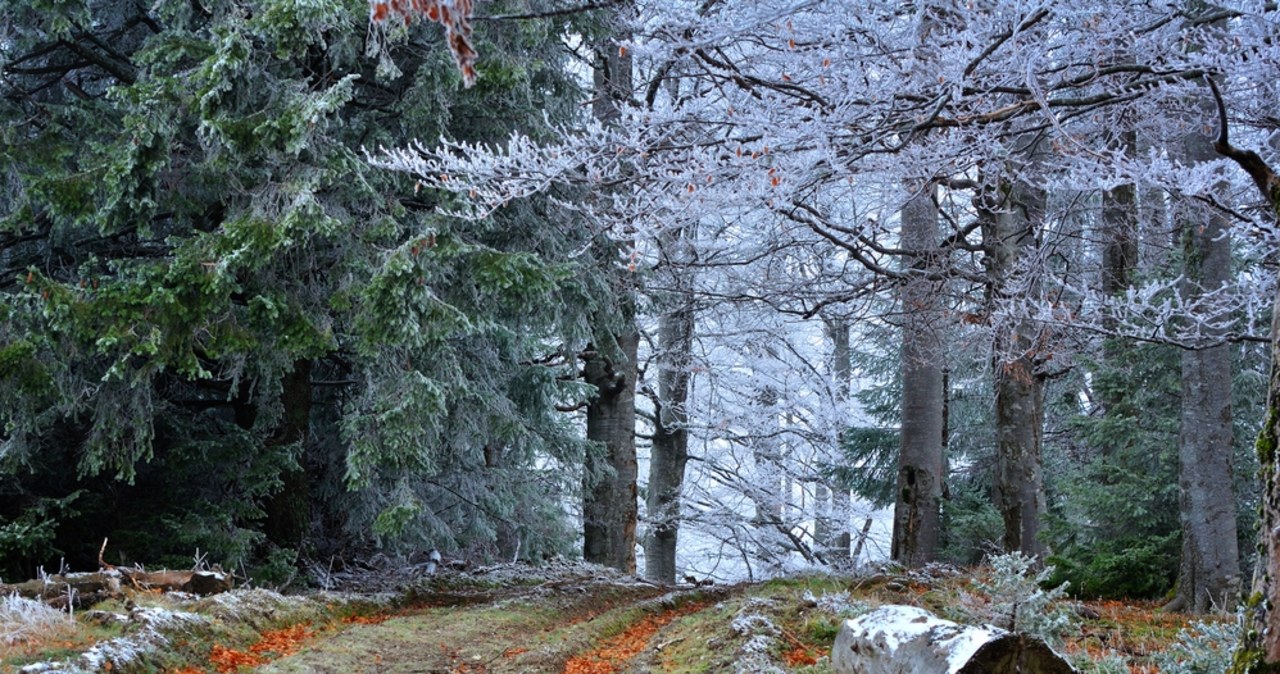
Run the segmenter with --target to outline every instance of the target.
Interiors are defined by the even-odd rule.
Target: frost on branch
[[[472,27],[469,20],[472,14],[472,0],[370,0],[371,19],[376,25],[394,18],[408,25],[416,18],[424,17],[443,26],[448,47],[467,87],[473,86],[476,78],[475,62],[477,55],[471,40]]]
[[[449,215],[467,220],[479,220],[489,217],[496,210],[514,201],[545,193],[554,185],[600,186],[600,172],[618,173],[613,156],[597,149],[603,142],[605,131],[598,125],[589,125],[575,135],[565,129],[551,127],[549,131],[563,139],[561,143],[543,145],[518,132],[511,135],[506,144],[501,146],[451,141],[442,137],[434,149],[416,141],[407,148],[381,148],[375,153],[366,153],[368,161],[374,166],[412,174],[418,177],[418,186],[458,195],[460,205],[445,211]]]

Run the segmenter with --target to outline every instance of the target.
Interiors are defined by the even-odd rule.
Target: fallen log
[[[138,569],[114,567],[100,572],[58,574],[15,584],[0,584],[0,595],[16,594],[23,597],[42,601],[52,606],[65,609],[69,606],[79,609],[113,598],[123,598],[126,590],[171,592],[178,591],[204,596],[227,591],[233,588],[232,575],[219,571],[174,571],[166,570],[149,572]]]
[[[16,584],[0,584],[0,595],[16,595],[26,598],[39,600],[54,607],[64,609],[69,607],[81,608],[121,595],[121,579],[119,574],[103,573],[82,573],[80,574],[57,574]]]
[[[1072,674],[1076,671],[1043,641],[1033,636],[1009,632],[993,626],[968,626],[944,620],[916,607],[892,605],[881,607],[856,619],[845,621],[838,634],[831,655],[833,670],[838,674],[1012,674]]]

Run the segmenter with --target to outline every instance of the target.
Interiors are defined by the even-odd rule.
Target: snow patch
[[[129,622],[138,626],[134,634],[113,639],[97,644],[75,658],[58,662],[40,662],[24,666],[19,671],[23,674],[83,674],[104,671],[109,663],[112,669],[117,669],[134,661],[144,655],[157,651],[168,645],[169,640],[165,633],[208,622],[209,618],[193,613],[172,611],[160,608],[137,608],[130,613]]]

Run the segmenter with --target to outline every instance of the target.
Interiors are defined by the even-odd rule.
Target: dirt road
[[[615,578],[569,578],[534,585],[435,592],[426,587],[410,598],[407,607],[393,614],[368,619],[334,635],[305,644],[299,652],[263,666],[257,671],[277,673],[398,673],[483,674],[525,673],[604,674],[608,672],[649,671],[642,662],[660,654],[663,634],[673,623],[714,606],[729,590],[691,590],[669,591],[639,582],[620,582]]]

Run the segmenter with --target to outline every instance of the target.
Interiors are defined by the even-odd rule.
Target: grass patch
[[[16,596],[10,595],[0,599],[0,668],[7,670],[51,658],[63,658],[75,655],[100,641],[118,636],[124,631],[117,625],[102,625],[89,621],[83,615],[76,619],[59,610],[51,608],[41,602]]]

